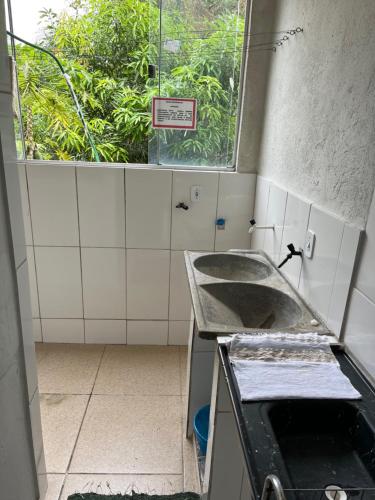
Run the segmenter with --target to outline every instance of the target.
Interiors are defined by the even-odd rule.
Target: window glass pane
[[[30,2],[11,0],[15,34],[52,53],[59,61],[62,67],[49,55],[35,47],[16,41],[18,80],[22,109],[22,123],[16,123],[19,150],[22,155],[22,129],[27,159],[99,160],[109,162],[154,163],[170,165],[223,166],[233,165],[233,157],[243,41],[245,0],[37,0]],[[196,98],[198,102],[197,131],[153,130],[151,126],[151,97],[159,96]],[[15,104],[15,116],[20,115]]]
[[[159,2],[161,8],[160,23],[160,36],[153,39],[158,54],[159,70],[158,81],[160,97],[197,98],[197,127],[196,131],[186,130],[154,130],[150,142],[150,156],[152,162],[169,165],[218,166],[232,166],[233,161],[243,46],[246,2],[241,0],[163,0]]]

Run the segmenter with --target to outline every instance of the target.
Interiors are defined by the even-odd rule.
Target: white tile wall
[[[186,345],[188,344],[191,322],[189,321],[169,321],[169,328],[168,345]]]
[[[29,206],[28,194],[28,190],[26,176],[26,167],[22,164],[18,164],[18,170],[20,186],[21,197],[23,217],[25,233],[25,243],[30,246],[33,245],[31,223],[31,218]]]
[[[283,235],[282,239],[280,256],[279,258],[280,262],[284,259],[289,251],[285,247],[292,242],[297,250],[304,247],[310,212],[311,205],[288,192],[285,216]],[[290,260],[283,266],[282,271],[296,288],[298,288],[302,263],[302,259],[294,258]]]
[[[34,247],[35,253],[39,297],[41,318],[83,318],[80,255],[80,248],[63,247]]]
[[[127,252],[127,319],[168,319],[169,287],[170,251],[164,250],[135,250],[129,249]]]
[[[356,289],[354,289],[352,294],[347,317],[345,332],[345,342],[354,356],[358,359],[371,375],[375,379],[375,332],[374,328],[375,322],[375,304],[369,300],[366,296]]]
[[[357,227],[345,225],[337,265],[333,288],[329,308],[327,323],[330,328],[335,332],[337,336],[340,336],[345,311],[348,298],[353,271],[353,266],[356,258],[361,232]]]
[[[36,245],[63,246],[78,246],[79,242],[75,168],[72,166],[66,166],[44,165],[42,166],[34,165],[31,167],[27,167],[27,176],[28,180],[34,243]]]
[[[83,247],[125,247],[125,210],[124,187],[124,171],[122,168],[100,167],[77,167],[77,180],[79,215],[80,242]]]
[[[272,184],[270,187],[269,198],[267,211],[266,224],[268,226],[274,226],[274,230],[256,230],[264,232],[264,237],[263,250],[269,255],[276,265],[278,265],[279,261],[284,223],[285,213],[287,198],[287,192],[284,190]]]
[[[85,343],[110,344],[126,344],[126,320],[85,320]]]
[[[30,286],[30,292],[32,315],[33,318],[40,318],[39,306],[39,302],[37,286],[36,277],[35,266],[34,251],[34,247],[28,246],[26,249],[28,269]]]
[[[187,276],[183,251],[171,251],[170,282],[169,320],[190,320],[191,314],[191,299]]]
[[[268,225],[276,224],[277,228],[273,234],[268,230],[255,232],[256,237],[252,239],[252,248],[263,248],[277,264],[283,260],[288,252],[286,245],[292,242],[297,249],[304,249],[307,230],[312,229],[316,235],[316,242],[313,259],[295,257],[284,265],[282,272],[326,321],[329,327],[339,336],[342,328],[348,297],[350,293],[350,284],[355,262],[361,229],[346,224],[341,220],[292,194],[286,192],[266,179],[258,176],[255,209],[257,223]],[[264,220],[264,212],[266,208],[267,216]],[[264,239],[260,234],[265,233]],[[281,240],[281,251],[279,248]]]
[[[183,250],[187,249],[196,250],[214,250],[215,238],[215,228],[217,209],[218,183],[219,174],[215,172],[206,173],[202,172],[182,171],[174,171],[173,176],[172,205],[172,229],[171,248],[175,250]],[[201,197],[200,201],[191,203],[191,188],[194,186],[201,186]],[[189,205],[189,210],[184,210],[175,207],[179,202],[183,202]]]
[[[85,340],[84,335],[84,323],[83,319],[42,319],[42,333],[44,342],[61,343],[84,343]]]
[[[375,302],[375,195],[373,198],[366,227],[366,232],[363,243],[363,250],[361,256],[361,263],[356,282],[356,287],[369,297],[372,302]]]
[[[126,173],[126,215],[127,237],[127,248],[170,249],[171,227],[171,208],[172,172],[164,170],[128,169]]]
[[[125,272],[125,249],[101,248],[81,248],[82,268],[83,295],[84,309],[84,317],[91,319],[126,319],[126,300],[125,285],[126,281]]]
[[[308,230],[312,230],[316,234],[315,248],[312,260],[304,257],[303,262],[299,289],[303,295],[322,316],[327,321],[330,301],[334,283],[338,258],[344,229],[344,222],[312,205]]]
[[[141,345],[143,344],[150,345],[166,345],[168,340],[168,321],[127,321],[127,344]]]
[[[23,197],[23,214],[28,226],[28,242],[32,243],[27,250],[32,294],[34,339],[41,341],[81,342],[84,337],[86,342],[126,342],[128,335],[130,343],[168,343],[168,329],[170,343],[184,343],[191,312],[191,304],[182,250],[189,244],[191,248],[207,250],[248,246],[248,219],[252,216],[253,208],[255,175],[244,174],[124,168],[117,166],[85,166],[71,162],[27,162],[26,174],[22,163],[16,172],[21,181]],[[228,221],[225,232],[214,234],[218,207],[221,215]],[[193,206],[190,201],[190,189],[196,185],[202,186],[202,199]],[[181,213],[173,204],[185,200],[191,207],[187,213]],[[171,251],[171,234],[176,248]],[[36,274],[32,265],[34,250]]]
[[[256,193],[253,218],[256,220],[257,225],[266,225],[267,217],[267,212],[269,199],[270,187],[270,182],[266,179],[258,175],[256,185]],[[263,249],[264,244],[265,230],[255,230],[251,237],[251,248],[256,249]]]
[[[256,174],[219,173],[219,187],[217,217],[224,218],[226,222],[224,230],[216,230],[216,234],[215,251],[221,251],[228,250],[232,248],[241,249],[246,249],[250,248],[249,221],[253,216],[254,201],[256,181]]]

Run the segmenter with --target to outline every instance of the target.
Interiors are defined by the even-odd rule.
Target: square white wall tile
[[[183,250],[187,249],[196,250],[213,250],[215,237],[218,187],[218,182],[219,174],[216,172],[209,173],[185,171],[173,171],[173,177],[172,200],[172,235],[171,248],[177,250]],[[194,186],[201,186],[201,199],[196,202],[191,202],[191,188]],[[184,202],[189,206],[189,210],[184,210],[175,206],[180,202]]]
[[[170,251],[166,250],[141,250],[129,249],[127,252],[127,318],[132,319],[168,319],[169,285],[170,255]]]
[[[126,344],[126,320],[85,320],[85,343],[104,344]]]
[[[188,345],[189,339],[190,330],[191,322],[189,321],[169,321],[169,328],[168,345]]]
[[[270,188],[268,205],[266,223],[267,226],[274,226],[274,230],[269,229],[263,230],[255,230],[264,232],[264,240],[263,249],[275,263],[277,266],[279,261],[284,224],[286,204],[288,193],[284,190],[272,184]]]
[[[40,310],[42,318],[83,318],[80,254],[79,248],[57,247],[34,247],[39,295]]]
[[[303,249],[304,247],[310,212],[311,204],[304,201],[292,194],[288,193],[284,223],[284,227],[279,260],[282,261],[286,256],[289,251],[287,249],[287,245],[291,243],[295,245],[296,250]],[[296,288],[298,288],[302,264],[302,259],[298,257],[294,257],[285,264],[281,270]]]
[[[84,323],[83,319],[42,319],[42,329],[43,341],[49,343],[49,342],[54,343],[54,342],[61,343],[84,343]]]
[[[61,166],[55,165],[29,165],[26,167],[29,189],[30,208],[34,240],[34,245],[69,246],[78,246],[79,243],[75,167],[65,165]]]
[[[127,169],[125,173],[126,183],[126,228],[127,248],[170,249],[171,212],[172,172],[164,170],[136,169]]]
[[[29,401],[30,401],[37,387],[37,375],[36,360],[34,342],[32,319],[30,296],[30,289],[28,271],[27,262],[24,262],[17,271],[17,277],[18,295],[21,319],[21,323],[23,343],[23,348],[25,363]]]
[[[302,294],[326,321],[328,317],[328,312],[340,250],[344,227],[344,222],[312,205],[308,230],[312,230],[316,236],[314,253],[312,259],[305,258],[304,256],[300,281],[299,290]]]
[[[375,333],[374,329],[375,321],[375,304],[371,301],[357,289],[353,289],[346,322],[344,339],[346,345],[352,353],[365,368],[375,380]]]
[[[360,254],[360,265],[356,283],[356,287],[366,295],[375,303],[375,223],[375,196],[374,194],[370,209],[369,216],[366,227],[366,232],[363,239],[363,248]]]
[[[124,170],[119,168],[101,167],[77,167],[77,180],[80,236],[81,245],[89,247],[125,247],[125,204],[124,181]]]
[[[266,225],[268,204],[269,200],[270,188],[271,183],[266,179],[260,176],[257,176],[255,199],[254,212],[253,217],[256,221],[257,225]],[[265,230],[255,230],[251,237],[251,248],[256,250],[263,249],[264,244]]]
[[[96,319],[126,319],[126,296],[125,292],[126,288],[125,265],[125,249],[101,248],[81,248],[82,264],[83,295],[84,307],[84,314],[85,318]]]
[[[20,186],[21,197],[23,218],[25,234],[25,245],[33,245],[31,222],[30,210],[29,205],[28,190],[26,178],[26,166],[22,164],[17,166],[18,170]]]
[[[33,318],[40,318],[39,303],[38,292],[36,278],[35,266],[34,251],[34,247],[28,246],[26,249],[27,259],[29,278],[32,315]]]
[[[232,249],[250,249],[249,221],[253,216],[255,198],[256,174],[219,173],[219,187],[217,217],[224,218],[226,222],[224,231],[216,229],[215,251],[222,251]]]
[[[168,321],[127,321],[127,343],[135,345],[167,345],[168,337]]]
[[[169,320],[190,320],[191,314],[191,307],[192,309],[190,292],[185,264],[184,253],[183,251],[171,251],[170,283],[170,292],[169,315]]]
[[[344,316],[349,293],[352,276],[358,248],[361,232],[359,228],[345,224],[338,261],[331,298],[327,322],[328,325],[339,338]]]
[[[41,342],[43,341],[42,337],[41,324],[41,320],[38,318],[34,318],[32,319],[33,333],[34,341],[37,342]]]

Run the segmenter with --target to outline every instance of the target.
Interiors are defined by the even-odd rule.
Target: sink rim
[[[274,267],[267,261],[256,254],[251,256],[235,252],[219,252],[215,253],[208,253],[203,255],[199,255],[192,259],[192,267],[199,273],[211,279],[229,282],[251,283],[263,281],[270,277],[275,271]],[[208,260],[212,258],[214,260],[222,258],[230,260],[252,263],[256,263],[261,269],[265,271],[263,275],[259,277],[255,277],[251,279],[239,279],[234,276],[230,278],[208,273],[200,269],[197,265],[198,262],[206,259]]]

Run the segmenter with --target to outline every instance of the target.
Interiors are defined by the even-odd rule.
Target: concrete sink
[[[206,321],[232,327],[237,330],[242,327],[247,328],[265,329],[286,328],[296,325],[301,318],[302,314],[301,308],[293,298],[279,290],[267,286],[250,283],[222,283],[201,284],[199,292]]]
[[[216,254],[211,254],[198,257],[193,264],[198,271],[208,276],[224,280],[235,281],[256,281],[265,279],[272,274],[273,270],[269,265],[256,259],[234,254],[226,253],[220,253]]]

